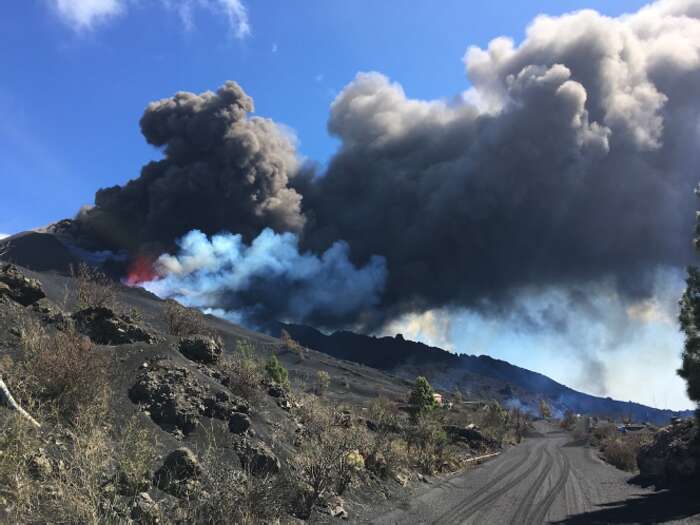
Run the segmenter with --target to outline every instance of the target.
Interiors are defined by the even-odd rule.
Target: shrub
[[[479,425],[484,433],[500,444],[502,443],[509,428],[509,413],[497,402],[493,402],[486,405],[481,412],[481,416],[479,421]]]
[[[637,470],[637,456],[642,445],[650,441],[652,439],[647,433],[632,433],[612,435],[605,438],[601,443],[600,448],[604,459],[617,468],[626,471],[633,472]]]
[[[572,430],[576,422],[576,417],[572,410],[567,410],[564,415],[560,423],[561,428],[567,430]]]
[[[438,421],[429,414],[424,414],[414,418],[414,424],[410,429],[407,438],[408,448],[409,454],[413,454],[417,464],[420,469],[427,474],[431,474],[441,469],[444,463],[448,462],[451,458],[451,452],[447,436]]]
[[[280,335],[280,339],[282,342],[282,347],[288,351],[294,353],[297,357],[298,362],[303,361],[305,357],[304,348],[295,340],[294,340],[286,330],[282,330]]]
[[[316,374],[316,391],[317,395],[322,396],[328,389],[330,385],[331,379],[329,374],[326,371],[320,370]]]
[[[185,307],[171,299],[166,301],[165,311],[168,333],[172,335],[179,336],[204,335],[215,336],[216,334],[208,325],[205,316],[197,309]]]
[[[595,446],[600,448],[605,441],[615,438],[618,434],[618,432],[615,425],[611,423],[602,423],[593,428],[591,435],[591,445]]]
[[[360,451],[367,449],[368,440],[366,433],[363,429],[353,426],[352,421],[345,413],[340,412],[329,406],[316,396],[308,396],[301,399],[302,403],[295,413],[303,425],[304,430],[298,441],[298,450],[294,463],[300,485],[298,489],[297,513],[304,518],[308,518],[313,508],[321,499],[334,494],[342,495],[358,471],[363,470],[365,458]]]
[[[548,403],[543,399],[541,399],[539,403],[539,410],[540,416],[544,419],[549,419],[551,416],[551,409]]]
[[[254,475],[248,470],[242,471],[229,465],[210,449],[202,460],[203,472],[190,497],[183,501],[174,521],[180,523],[238,525],[253,525],[261,523],[277,523],[289,506],[291,491],[288,481],[281,475]]]
[[[368,408],[368,418],[373,426],[374,431],[370,436],[366,462],[367,468],[379,476],[384,477],[396,472],[401,468],[406,466],[408,462],[406,451],[406,443],[402,437],[401,417],[396,405],[388,399],[381,397],[372,401]]]
[[[100,271],[87,265],[85,262],[78,264],[78,269],[71,267],[71,276],[76,280],[77,296],[77,308],[80,310],[87,308],[98,308],[103,307],[112,309],[116,309],[118,304],[117,297],[117,289],[113,280]]]
[[[238,340],[236,344],[236,349],[233,355],[224,358],[221,363],[220,367],[224,375],[223,384],[228,387],[231,392],[235,394],[250,400],[258,398],[260,394],[260,388],[265,376],[265,371],[260,361],[255,355],[252,345],[246,341]]]
[[[410,395],[409,404],[411,405],[412,413],[417,416],[430,412],[437,407],[434,395],[434,391],[426,378],[420,375],[416,380],[414,387]]]
[[[282,385],[286,385],[288,382],[288,372],[286,368],[280,363],[277,357],[273,354],[269,359],[265,365],[265,369],[269,378],[276,383]]]
[[[152,478],[152,467],[158,456],[158,440],[143,425],[138,416],[132,416],[124,425],[120,425],[116,431],[116,436],[113,448],[113,454],[118,463],[117,468],[116,479],[121,493],[130,496],[134,496],[140,492],[147,490]]]
[[[90,405],[105,404],[107,395],[107,376],[109,363],[107,357],[96,350],[89,339],[79,334],[69,327],[64,330],[49,334],[38,322],[28,319],[23,322],[22,333],[22,359],[18,364],[18,369],[13,377],[21,376],[21,383],[16,391],[20,397],[51,403],[63,418],[69,419],[78,414],[83,407]]]

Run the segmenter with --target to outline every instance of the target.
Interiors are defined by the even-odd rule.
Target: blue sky
[[[121,183],[138,175],[141,165],[160,154],[144,142],[137,123],[147,103],[181,90],[200,91],[218,88],[226,79],[236,79],[254,99],[257,113],[288,125],[297,132],[302,154],[322,163],[334,152],[335,143],[325,130],[329,106],[336,93],[360,71],[378,70],[400,83],[411,97],[426,99],[455,97],[469,86],[461,60],[468,45],[484,46],[493,38],[505,34],[521,40],[528,23],[539,13],[556,14],[589,7],[610,15],[636,10],[643,1],[608,2],[589,0],[510,2],[425,1],[421,0],[280,2],[244,0],[249,34],[242,34],[239,21],[228,16],[225,6],[238,3],[233,0],[32,0],[7,3],[0,24],[0,159],[0,233],[11,233],[72,216],[81,205],[91,203],[97,188]],[[117,13],[91,19],[89,13],[101,13],[100,8]],[[192,7],[188,20],[182,16],[183,5]]]
[[[240,0],[32,0],[7,3],[0,21],[0,230],[1,236],[73,216],[81,205],[92,203],[95,190],[137,177],[142,164],[161,155],[142,138],[137,124],[147,104],[182,90],[197,92],[217,88],[228,79],[236,80],[255,101],[256,113],[287,125],[297,134],[301,154],[323,165],[338,146],[325,130],[330,105],[337,93],[361,71],[378,71],[398,82],[412,99],[452,99],[469,87],[462,59],[469,45],[484,47],[495,37],[506,35],[520,42],[531,20],[539,13],[554,15],[589,7],[611,16],[634,11],[647,2],[627,0],[575,0],[466,2],[462,0],[359,0],[349,1],[309,0],[294,2]],[[387,330],[457,350],[495,355],[586,390],[563,336],[554,333],[522,334],[467,313],[435,311],[400,320]],[[681,380],[674,375],[682,342],[673,317],[669,317],[683,283],[676,275],[665,288],[672,293],[626,315],[641,321],[639,333],[607,355],[611,367],[634,358],[642,368],[619,373],[611,395],[669,408],[689,408]],[[639,378],[658,368],[660,362],[668,373],[639,393]],[[573,328],[597,338],[592,344],[608,344],[603,326],[598,337],[588,324]]]

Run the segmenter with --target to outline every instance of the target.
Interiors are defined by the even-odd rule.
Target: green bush
[[[422,376],[417,377],[417,378],[409,399],[409,404],[411,405],[412,413],[416,416],[428,413],[437,407],[434,395],[434,390],[426,378]]]
[[[284,385],[288,383],[288,372],[286,368],[281,364],[275,355],[272,355],[265,365],[265,369],[267,373],[269,378],[280,385]]]

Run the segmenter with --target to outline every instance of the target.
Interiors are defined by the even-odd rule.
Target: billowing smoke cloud
[[[193,229],[213,234],[223,230],[236,231],[249,241],[267,226],[279,231],[300,231],[305,223],[300,210],[301,196],[287,185],[300,169],[293,138],[289,131],[268,119],[247,116],[253,109],[253,102],[236,83],[228,81],[216,93],[208,92],[200,94],[181,92],[172,97],[149,104],[141,120],[141,130],[148,143],[163,149],[166,158],[145,165],[140,177],[125,185],[100,190],[95,197],[96,207],[82,215],[82,221],[118,246],[128,245],[134,250],[148,243],[170,248],[176,239]]]
[[[298,252],[298,237],[292,233],[278,234],[266,228],[248,247],[240,236],[226,233],[208,238],[200,231],[192,231],[180,240],[178,255],[163,255],[156,261],[156,271],[165,278],[144,283],[144,287],[162,297],[172,297],[189,306],[193,306],[225,316],[232,316],[249,324],[255,324],[273,319],[311,322],[322,325],[342,321],[353,321],[360,311],[369,316],[378,304],[386,276],[385,260],[375,255],[363,268],[356,268],[349,261],[347,243],[336,242],[320,256]]]
[[[483,308],[483,303],[504,304],[521,287],[582,284],[611,275],[624,295],[640,297],[651,292],[651,270],[662,264],[683,265],[689,260],[697,171],[700,103],[694,93],[700,92],[700,3],[671,1],[654,4],[633,15],[614,19],[587,10],[557,18],[537,17],[520,46],[503,37],[492,41],[487,50],[469,48],[464,59],[473,86],[456,104],[409,99],[399,85],[376,73],[361,74],[341,92],[333,104],[328,129],[343,142],[326,175],[305,186],[304,207],[313,218],[305,238],[309,246],[320,249],[339,237],[347,241],[357,262],[376,252],[388,257],[389,279],[385,303],[399,313],[449,305]]]
[[[592,290],[591,283],[604,283],[630,305],[651,295],[654,272],[660,267],[680,267],[690,261],[700,129],[700,4],[695,0],[671,0],[654,3],[633,14],[611,19],[589,10],[556,17],[538,16],[519,45],[507,38],[497,38],[485,49],[469,48],[464,59],[471,86],[456,102],[411,100],[400,86],[378,73],[363,73],[343,89],[332,105],[328,128],[342,142],[324,174],[301,170],[292,139],[271,120],[247,117],[253,102],[231,81],[215,93],[183,93],[149,105],[140,124],[148,143],[164,148],[165,158],[144,167],[141,177],[124,186],[100,191],[88,218],[112,231],[141,232],[138,246],[153,240],[167,246],[193,228],[210,235],[223,231],[238,232],[247,243],[266,227],[300,234],[302,249],[320,255],[340,240],[354,267],[372,266],[373,255],[386,257],[387,283],[375,316],[361,317],[364,308],[342,308],[337,324],[353,319],[373,329],[404,314],[440,308],[470,309],[506,319],[523,293],[545,288]],[[235,293],[220,299],[224,308],[262,303],[270,314],[290,312],[264,287],[230,287]]]

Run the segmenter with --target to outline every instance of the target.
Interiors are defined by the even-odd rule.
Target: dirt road
[[[540,423],[537,432],[518,446],[510,449],[494,460],[426,487],[404,503],[400,509],[395,509],[368,521],[379,524],[486,524],[530,525],[553,522],[578,524],[599,523],[700,523],[700,498],[695,494],[681,494],[655,491],[628,482],[631,476],[602,462],[593,449],[574,443],[569,435]]]

